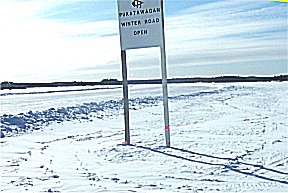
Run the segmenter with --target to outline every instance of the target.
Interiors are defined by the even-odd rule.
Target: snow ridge
[[[0,122],[1,131],[5,131],[9,136],[24,133],[31,132],[34,130],[39,130],[53,123],[61,123],[65,121],[93,121],[93,117],[94,118],[102,119],[103,117],[118,116],[123,107],[123,100],[109,100],[107,101],[84,103],[82,105],[78,105],[69,107],[52,108],[40,112],[38,111],[34,112],[31,110],[26,113],[20,113],[17,115],[5,114],[1,116],[1,124]],[[141,97],[129,99],[130,110],[135,110],[147,107],[158,105],[162,100],[162,96],[150,96],[146,97]],[[180,100],[193,97],[210,94],[214,94],[230,90],[239,89],[233,86],[229,86],[224,88],[212,90],[204,91],[200,91],[183,95],[178,95],[170,97],[169,96],[169,100]]]

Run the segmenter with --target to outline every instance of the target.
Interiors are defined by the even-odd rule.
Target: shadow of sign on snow
[[[276,182],[284,184],[288,184],[288,182],[283,180],[280,180],[263,176],[256,174],[252,172],[246,172],[242,171],[239,169],[237,169],[238,166],[242,164],[251,166],[255,167],[259,167],[259,169],[277,173],[279,174],[283,174],[287,175],[288,173],[283,172],[268,168],[265,167],[260,165],[246,163],[242,162],[238,162],[237,159],[230,158],[226,158],[218,157],[210,155],[199,153],[194,152],[186,150],[173,147],[168,147],[171,149],[191,154],[199,155],[215,159],[218,159],[231,161],[235,161],[235,165],[233,166],[225,164],[214,163],[210,163],[210,162],[196,160],[188,158],[178,155],[176,155],[147,147],[134,145],[131,144],[130,146],[133,146],[137,148],[141,148],[147,150],[164,155],[187,161],[203,164],[215,166],[221,166],[232,171],[242,174],[251,176],[265,180]]]
[[[288,173],[286,172],[279,171],[277,170],[268,168],[258,164],[252,164],[238,161],[238,158],[224,158],[210,155],[194,152],[187,150],[182,149],[174,147],[169,147],[172,149],[180,151],[187,153],[203,156],[212,158],[225,160],[232,161],[237,161],[234,163],[240,165],[240,164],[256,167],[260,169],[261,169],[272,172],[285,175],[288,175]]]

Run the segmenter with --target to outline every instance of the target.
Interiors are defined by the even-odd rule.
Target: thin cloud
[[[0,63],[5,64],[1,74],[1,80],[22,81],[25,77],[29,81],[41,81],[76,80],[111,78],[120,78],[120,47],[116,6],[116,1],[78,1],[74,0],[52,1],[45,1],[33,0],[29,1],[1,0],[0,13],[1,34],[0,39],[1,43],[0,48],[1,54]],[[214,1],[210,0],[198,2],[190,1],[175,1],[169,0],[164,2],[166,7],[166,41],[167,45],[169,77],[224,74],[274,74],[287,72],[287,3],[276,3],[266,0],[253,1],[245,0],[234,1],[230,0]],[[159,59],[160,53],[158,48],[129,50],[128,55],[129,74],[130,78],[147,78],[160,77],[160,63]],[[199,70],[201,66],[205,69],[209,67],[210,71]],[[274,66],[272,70],[266,66]],[[101,6],[107,8],[102,11]],[[35,76],[36,71],[39,76]],[[95,76],[90,74],[95,72]],[[90,9],[86,10],[90,5]]]
[[[268,62],[272,65],[276,65],[280,63],[284,65],[287,60],[287,6],[278,4],[278,5],[263,1],[222,1],[215,3],[211,3],[187,9],[177,16],[167,20],[167,38],[168,48],[170,55],[170,68],[176,68],[180,65],[188,66],[192,65],[235,64],[235,69],[232,73],[237,73],[237,68],[247,68],[255,62],[259,61],[264,62]],[[177,74],[170,70],[172,76],[181,76],[181,72],[177,70]]]

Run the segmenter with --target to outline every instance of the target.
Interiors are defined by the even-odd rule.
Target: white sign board
[[[118,13],[120,34],[121,44],[121,49],[124,50],[140,48],[151,47],[163,46],[163,20],[162,15],[161,0],[118,0]]]

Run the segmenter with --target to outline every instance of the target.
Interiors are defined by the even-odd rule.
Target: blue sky
[[[0,21],[1,29],[0,38],[1,68],[0,81],[31,82],[41,81],[45,82],[54,81],[85,81],[100,80],[104,78],[116,78],[121,79],[120,56],[120,47],[117,16],[117,5],[116,0],[49,0],[45,1],[39,0],[0,0]],[[287,74],[287,3],[277,3],[266,0],[192,0],[165,0],[166,43],[168,59],[168,77],[182,77],[228,75],[234,74],[239,75],[264,75]],[[144,78],[160,78],[159,48],[128,50],[129,78],[133,79]]]

